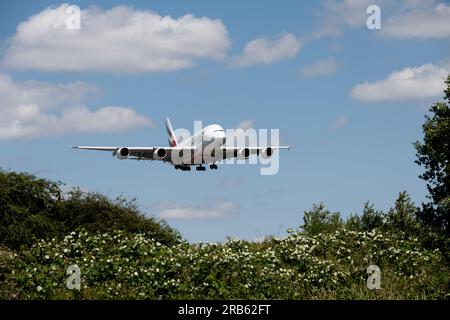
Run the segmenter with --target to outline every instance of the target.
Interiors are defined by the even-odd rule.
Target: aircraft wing
[[[105,151],[113,152],[112,153],[115,157],[120,149],[127,149],[128,153],[127,159],[138,160],[158,160],[169,161],[170,159],[171,151],[176,150],[178,151],[189,152],[196,149],[196,147],[119,147],[113,146],[109,147],[97,146],[73,146],[72,148],[84,150]],[[161,158],[155,158],[154,156],[156,150],[164,150],[167,155]]]
[[[249,153],[249,156],[256,154],[258,155],[264,150],[269,148],[273,150],[285,149],[289,149],[291,147],[287,146],[269,146],[249,147],[228,147],[224,146],[220,148],[223,150],[224,158],[225,159],[233,158],[234,157],[238,157],[238,153],[244,151],[244,149],[247,149]]]

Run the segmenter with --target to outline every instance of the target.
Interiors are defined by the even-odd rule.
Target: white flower
[[[37,286],[37,291],[39,292],[43,290],[42,286]]]
[[[47,255],[46,254],[44,258],[47,259],[51,258]]]

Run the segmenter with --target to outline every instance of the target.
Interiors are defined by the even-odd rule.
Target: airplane
[[[224,129],[218,124],[209,125],[183,141],[179,142],[173,130],[169,118],[165,118],[165,125],[169,138],[169,147],[121,147],[115,146],[111,147],[93,146],[74,146],[71,148],[86,150],[109,151],[114,156],[121,160],[129,159],[136,160],[157,160],[166,162],[183,171],[190,171],[192,166],[196,166],[196,171],[206,171],[204,164],[209,164],[210,169],[214,170],[218,168],[216,162],[235,157],[239,159],[246,159],[255,154],[259,155],[266,159],[272,156],[275,150],[284,149],[289,149],[289,146],[281,146],[231,147],[225,146],[226,136]]]

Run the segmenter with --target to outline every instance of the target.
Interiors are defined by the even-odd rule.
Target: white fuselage
[[[218,149],[226,143],[226,137],[224,129],[220,125],[214,124],[206,127],[189,138],[179,143],[178,147],[194,147],[198,148],[193,152],[193,157],[190,159],[190,163],[186,162],[185,164],[191,164],[191,165],[207,163],[212,162],[210,158],[211,150]]]

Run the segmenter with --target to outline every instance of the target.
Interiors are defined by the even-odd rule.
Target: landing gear
[[[178,170],[179,169],[183,171],[191,171],[191,167],[189,166],[175,165],[174,168]]]
[[[191,171],[191,167],[188,165],[174,165],[174,168],[177,170],[187,171]],[[198,165],[196,168],[197,171],[206,171],[206,167],[202,165]],[[210,164],[209,167],[213,170],[217,170],[218,168],[219,167],[215,164]]]

